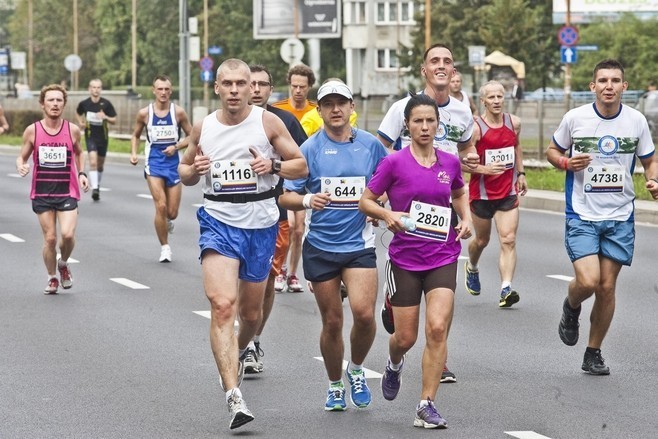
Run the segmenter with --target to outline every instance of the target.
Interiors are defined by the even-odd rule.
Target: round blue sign
[[[579,34],[577,29],[573,26],[563,26],[558,33],[558,40],[561,45],[566,46],[573,46],[578,42],[579,38]]]

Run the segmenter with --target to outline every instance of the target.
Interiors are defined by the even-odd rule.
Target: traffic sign
[[[468,46],[469,66],[482,66],[486,63],[484,61],[486,48],[485,46]]]
[[[598,45],[578,45],[573,48],[577,49],[579,51],[598,51],[599,49]]]
[[[214,63],[213,59],[210,57],[206,56],[202,58],[201,58],[199,62],[199,65],[203,71],[207,71],[212,70]]]
[[[562,26],[558,32],[558,41],[561,45],[566,46],[573,46],[578,42],[579,38],[579,34],[577,28],[573,26]]]
[[[205,71],[201,71],[201,81],[204,82],[212,82],[213,80],[213,75],[212,71],[208,70],[203,70]]]
[[[70,72],[74,72],[78,71],[81,67],[82,65],[82,61],[80,57],[76,54],[71,54],[67,56],[66,56],[64,61],[64,65],[66,69]]]
[[[577,51],[575,47],[570,47],[564,46],[560,48],[561,63],[570,64],[576,63],[577,59]]]
[[[222,47],[218,46],[210,46],[208,49],[208,54],[213,55],[221,55],[222,51],[223,51]]]
[[[305,52],[305,48],[303,43],[299,39],[295,38],[287,38],[282,44],[280,50],[280,55],[284,61],[291,65],[301,62]]]

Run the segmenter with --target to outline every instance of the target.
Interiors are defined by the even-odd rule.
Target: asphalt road
[[[228,430],[228,415],[208,340],[208,304],[203,293],[198,260],[196,205],[201,200],[199,187],[185,188],[176,230],[171,239],[174,262],[158,264],[159,248],[152,225],[153,207],[141,169],[120,163],[107,164],[101,201],[95,204],[87,193],[80,204],[76,248],[73,255],[74,288],[56,296],[43,296],[46,276],[41,257],[42,237],[28,198],[29,181],[15,175],[15,154],[0,153],[0,180],[2,187],[0,222],[0,438],[220,438],[229,437],[282,438],[348,437],[395,438],[438,436],[446,438],[655,438],[658,425],[655,415],[658,404],[658,322],[658,288],[655,264],[658,227],[638,225],[634,265],[622,270],[618,286],[617,312],[602,351],[612,375],[594,378],[580,371],[591,301],[585,304],[581,320],[581,341],[573,349],[562,344],[556,332],[571,267],[563,246],[563,215],[523,208],[518,239],[518,265],[514,284],[522,300],[510,310],[498,309],[497,239],[493,238],[480,263],[483,293],[475,298],[465,292],[460,269],[454,321],[449,340],[449,365],[459,382],[440,386],[436,404],[450,425],[446,431],[426,431],[412,427],[415,406],[419,400],[422,335],[407,357],[400,395],[391,403],[382,398],[377,377],[368,379],[374,397],[371,407],[361,410],[350,407],[345,413],[326,413],[323,409],[327,381],[318,346],[320,319],[312,294],[277,294],[274,310],[263,338],[265,373],[246,378],[241,389],[256,420],[234,432]],[[373,377],[384,371],[388,336],[381,325],[365,366]],[[377,250],[382,263],[390,234],[382,231]],[[348,311],[345,318],[347,336],[351,319]]]

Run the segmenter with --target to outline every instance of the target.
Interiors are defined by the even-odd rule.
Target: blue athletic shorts
[[[171,187],[180,183],[180,177],[178,173],[179,155],[175,154],[171,156],[168,156],[164,153],[162,148],[156,148],[151,146],[147,163],[145,167],[145,179],[147,175],[164,179],[166,187]]]
[[[565,225],[565,247],[572,262],[589,255],[601,255],[621,264],[630,266],[633,258],[635,233],[633,221],[585,221],[575,218],[567,218]]]
[[[319,249],[310,244],[308,240],[304,240],[302,255],[303,261],[304,277],[311,282],[323,282],[337,277],[341,272],[343,268],[376,268],[376,253],[374,248],[369,248],[353,252],[341,253],[327,252]]]
[[[268,278],[272,264],[278,225],[276,224],[270,227],[261,229],[243,229],[230,226],[219,221],[211,216],[202,207],[197,210],[197,216],[200,226],[200,234],[199,243],[201,261],[205,251],[212,250],[224,256],[240,261],[239,278],[251,282],[260,282]]]

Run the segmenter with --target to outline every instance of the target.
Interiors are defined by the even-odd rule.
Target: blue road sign
[[[215,55],[221,55],[223,51],[222,47],[218,46],[210,46],[208,49],[208,54]]]
[[[598,45],[577,45],[573,48],[576,49],[578,50],[576,51],[598,51],[599,49]]]
[[[213,58],[211,58],[207,56],[200,59],[199,64],[200,66],[203,71],[210,70],[213,68],[214,63],[212,59]]]
[[[203,70],[205,71],[201,71],[201,80],[204,82],[212,82],[213,80],[213,72],[209,70]]]
[[[558,32],[558,41],[561,45],[566,46],[573,46],[578,42],[579,38],[579,34],[577,29],[573,26],[562,26]]]
[[[577,51],[575,47],[564,47],[564,46],[560,48],[560,50],[561,62],[567,64],[572,64],[577,62]]]

